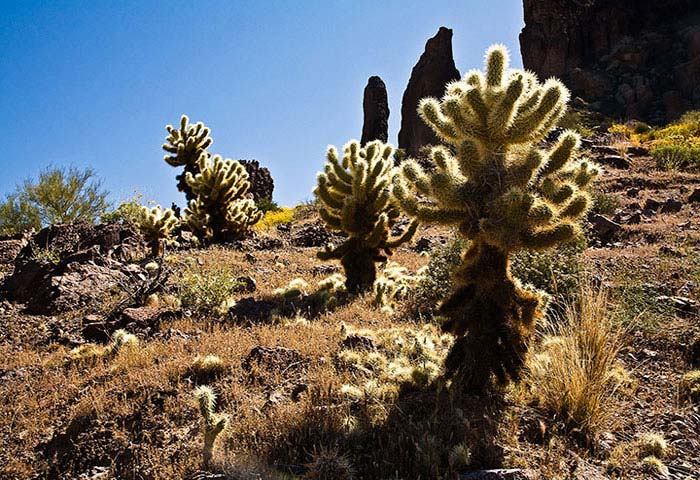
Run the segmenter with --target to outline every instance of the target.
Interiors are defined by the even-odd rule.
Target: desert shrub
[[[580,141],[575,131],[565,131],[548,151],[540,149],[540,143],[567,109],[568,91],[559,81],[551,79],[542,84],[530,72],[508,69],[508,55],[504,46],[492,46],[486,54],[486,72],[471,71],[464,80],[449,84],[441,100],[430,98],[421,100],[419,111],[424,120],[450,149],[445,146],[433,147],[430,158],[436,168],[426,172],[416,161],[408,160],[401,163],[401,174],[395,177],[394,192],[405,212],[423,222],[457,226],[460,234],[470,243],[455,274],[458,286],[439,309],[447,319],[443,327],[459,337],[447,361],[447,375],[468,390],[483,391],[494,377],[502,384],[519,376],[536,320],[544,315],[542,298],[535,292],[523,288],[510,272],[509,259],[519,250],[544,250],[572,241],[580,232],[580,221],[591,203],[587,188],[597,172],[593,165],[576,157]],[[418,201],[418,194],[426,197],[430,203]]]
[[[562,128],[575,131],[581,135],[581,136],[588,137],[595,135],[596,131],[596,126],[586,114],[586,113],[571,109],[566,112],[558,122],[558,126]]]
[[[318,174],[318,184],[314,191],[320,203],[319,215],[329,229],[344,232],[348,238],[338,246],[330,245],[316,255],[322,260],[339,259],[345,271],[347,289],[351,294],[365,292],[372,288],[376,278],[376,263],[385,261],[398,246],[410,240],[416,231],[417,223],[413,222],[396,237],[390,236],[401,213],[392,195],[393,147],[378,141],[374,141],[361,148],[359,142],[351,141],[344,147],[342,161],[335,147],[329,147],[324,172]]]
[[[14,234],[34,228],[38,229],[46,225],[84,221],[92,223],[104,213],[108,206],[107,197],[108,193],[102,189],[101,183],[92,169],[72,168],[48,168],[41,173],[38,179],[28,179],[15,188],[15,192],[7,196],[5,202],[0,205],[0,235]]]
[[[284,207],[280,207],[275,201],[265,198],[264,198],[257,201],[256,204],[257,209],[265,214],[269,212],[272,212],[280,210],[280,208],[286,208]]]
[[[208,314],[224,314],[232,304],[232,297],[242,286],[241,282],[237,280],[232,269],[224,266],[202,271],[188,266],[174,284],[183,307],[197,313]]]
[[[623,380],[619,372],[617,357],[621,347],[621,334],[617,331],[608,315],[607,295],[603,289],[594,289],[587,284],[583,284],[576,302],[568,304],[563,316],[543,329],[538,350],[532,354],[528,363],[527,382],[541,407],[564,421],[570,432],[578,434],[579,439],[587,443],[593,441],[605,429],[609,429],[615,417],[616,396]]]
[[[654,147],[650,151],[651,156],[655,161],[657,168],[665,170],[673,170],[694,169],[700,167],[700,138],[696,140],[686,140],[682,139],[674,140],[665,140],[661,142],[656,142]]]
[[[593,214],[610,215],[614,214],[621,206],[620,199],[617,197],[604,192],[595,192],[592,196],[592,202],[591,211]]]
[[[127,224],[136,226],[140,223],[143,217],[143,212],[142,205],[139,203],[142,197],[140,193],[128,200],[120,203],[119,204],[116,209],[107,212],[101,216],[101,222],[106,223],[116,223]]]
[[[252,229],[260,231],[271,228],[281,224],[288,224],[294,222],[295,212],[294,208],[282,207],[275,210],[270,210],[265,213],[259,222],[254,225]]]
[[[541,292],[545,292],[550,297],[550,305],[553,313],[558,311],[561,306],[572,301],[576,295],[580,284],[585,278],[585,269],[579,257],[586,246],[584,239],[579,241],[563,245],[551,250],[543,251],[522,251],[515,254],[512,259],[511,268],[514,276],[520,280],[524,285],[530,286]]]
[[[420,316],[424,315],[431,316],[435,311],[439,303],[448,296],[454,287],[451,273],[461,264],[461,256],[467,244],[462,238],[456,237],[447,243],[432,250],[428,264],[419,271],[415,286],[412,290],[406,303],[405,311],[414,313]]]

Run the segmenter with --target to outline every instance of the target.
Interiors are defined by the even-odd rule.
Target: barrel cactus
[[[446,374],[471,390],[483,390],[494,376],[502,383],[519,377],[536,320],[544,315],[543,301],[540,294],[521,285],[510,273],[509,260],[511,255],[521,249],[538,250],[550,248],[574,239],[580,232],[579,221],[589,207],[590,199],[586,189],[598,171],[589,161],[575,159],[580,139],[573,131],[565,131],[551,148],[545,150],[540,143],[566,111],[569,93],[563,84],[553,78],[541,84],[531,72],[510,68],[506,47],[495,45],[486,52],[486,72],[470,71],[463,80],[449,84],[442,99],[426,98],[419,103],[419,114],[445,144],[431,148],[430,159],[435,168],[427,172],[411,159],[402,163],[399,174],[394,177],[394,193],[406,213],[422,222],[455,226],[469,244],[455,273],[456,289],[441,305],[440,311],[447,318],[443,328],[459,337],[446,360]]]
[[[345,145],[341,161],[334,146],[328,147],[326,168],[317,178],[318,184],[314,191],[320,202],[320,216],[329,229],[345,232],[347,239],[338,246],[328,246],[317,255],[322,260],[339,259],[345,271],[347,289],[352,293],[360,293],[371,289],[376,278],[376,263],[385,261],[395,248],[412,238],[417,228],[417,222],[412,222],[397,237],[390,234],[396,226],[401,212],[392,194],[393,146],[374,140],[361,149],[359,142],[354,140]]]

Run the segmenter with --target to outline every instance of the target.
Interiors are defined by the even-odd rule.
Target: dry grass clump
[[[608,471],[623,475],[633,471],[641,471],[650,474],[656,474],[663,477],[668,476],[669,471],[663,461],[669,456],[669,448],[667,443],[662,434],[651,432],[638,435],[633,441],[621,443],[612,451],[608,460]]]
[[[307,471],[304,477],[307,480],[353,480],[355,478],[355,472],[347,456],[340,454],[336,449],[322,449],[313,455],[312,460],[307,466]]]
[[[215,355],[198,356],[193,360],[192,366],[192,370],[196,378],[200,381],[206,381],[221,376],[226,372],[227,368],[224,362],[219,356]]]
[[[572,431],[578,433],[585,442],[593,441],[603,429],[609,429],[614,419],[616,395],[624,379],[620,374],[617,356],[621,347],[621,334],[616,331],[607,315],[607,296],[602,289],[595,290],[589,285],[582,285],[577,303],[568,305],[562,318],[545,329],[539,349],[529,360],[528,382],[540,406],[552,413]]]

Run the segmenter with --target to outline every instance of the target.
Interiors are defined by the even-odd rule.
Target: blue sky
[[[275,200],[289,206],[310,197],[316,172],[322,168],[327,144],[340,145],[362,133],[362,93],[369,75],[381,75],[387,86],[390,105],[390,142],[395,143],[400,123],[400,102],[411,71],[427,41],[442,24],[452,29],[455,60],[460,73],[482,65],[483,53],[491,43],[502,42],[510,48],[515,66],[521,66],[517,37],[522,25],[522,0],[404,1],[357,0],[337,1],[131,1],[60,1],[0,0],[0,127],[4,137],[0,166],[0,194],[5,194],[24,178],[37,175],[47,165],[93,167],[116,202],[129,198],[137,191],[161,204],[184,203],[184,198],[175,188],[176,169],[163,162],[164,125],[177,123],[182,112],[210,126],[214,140],[211,151],[232,158],[255,158],[270,169],[276,182]]]

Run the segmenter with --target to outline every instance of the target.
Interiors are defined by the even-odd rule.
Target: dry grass
[[[528,381],[541,407],[554,414],[572,432],[580,434],[582,440],[592,442],[604,429],[610,429],[615,415],[615,396],[625,379],[619,373],[618,355],[622,345],[621,336],[608,316],[607,296],[602,288],[595,289],[589,285],[582,285],[577,303],[568,305],[562,317],[545,328],[539,349],[530,359]]]

